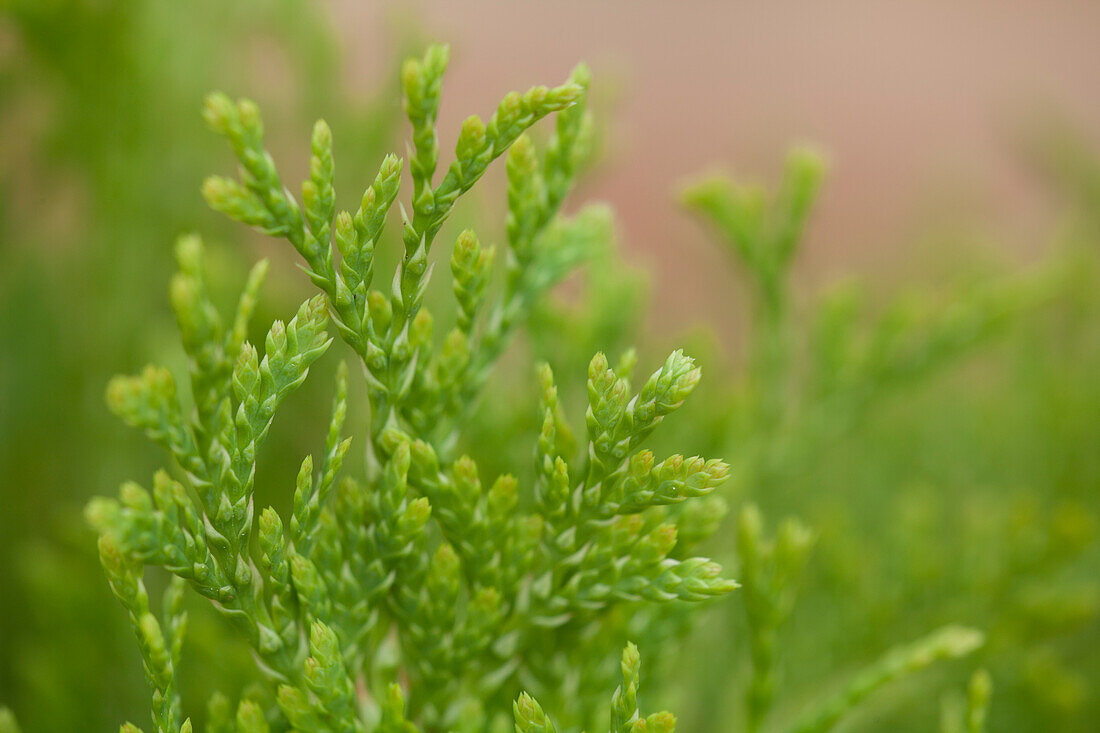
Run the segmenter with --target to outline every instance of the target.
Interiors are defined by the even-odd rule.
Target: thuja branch
[[[207,295],[201,242],[194,236],[180,240],[172,300],[187,357],[193,405],[182,403],[172,371],[154,366],[111,382],[107,399],[113,411],[167,450],[176,468],[156,474],[152,494],[130,482],[115,499],[98,499],[88,507],[112,585],[133,619],[153,688],[155,729],[174,732],[187,726],[173,677],[183,625],[173,601],[162,623],[148,613],[141,579],[144,566],[160,567],[190,585],[233,621],[254,651],[274,706],[265,711],[246,700],[237,708],[237,730],[363,731],[474,730],[489,725],[485,706],[511,699],[522,683],[547,694],[575,676],[556,661],[561,648],[601,657],[614,648],[624,614],[640,605],[712,599],[736,588],[715,563],[676,550],[678,515],[664,508],[709,495],[729,474],[723,461],[673,455],[658,461],[642,444],[691,394],[702,373],[691,358],[676,350],[631,398],[628,362],[615,372],[599,354],[589,368],[588,446],[578,456],[548,368],[541,369],[537,478],[526,487],[509,474],[486,479],[473,458],[453,455],[495,361],[548,289],[601,248],[610,236],[610,219],[603,209],[588,207],[571,219],[558,214],[588,148],[587,69],[579,65],[566,84],[507,95],[486,124],[471,116],[462,126],[453,161],[439,178],[436,121],[448,51],[437,45],[403,69],[405,108],[413,132],[407,161],[387,155],[355,212],[336,211],[332,133],[322,120],[312,129],[310,173],[298,200],[286,189],[265,146],[257,106],[216,93],[206,100],[206,122],[228,140],[241,167],[238,179],[211,177],[202,189],[212,208],[291,243],[318,292],[290,321],[271,324],[261,353],[246,337],[266,265],[252,271],[233,317],[224,320]],[[290,516],[254,506],[257,457],[281,405],[329,346],[328,322],[361,360],[371,410],[366,475],[339,477],[346,452],[347,372],[340,367],[322,458],[306,457],[296,478]],[[500,258],[470,230],[460,233],[449,256],[456,320],[438,349],[424,296],[432,275],[428,257],[457,200],[477,183],[493,160],[507,153],[507,247]],[[399,258],[388,288],[375,286],[375,257],[406,166],[414,184],[403,222]],[[623,658],[623,685],[614,699],[616,728],[672,730],[671,715],[640,717],[636,709],[637,652],[632,645]],[[524,131],[551,113],[557,118],[542,156]],[[517,703],[517,725],[536,726],[536,704],[526,696]],[[588,716],[593,697],[560,701],[574,718]],[[715,528],[688,522],[692,545]],[[500,291],[491,289],[493,268],[504,264]],[[229,704],[218,702],[211,717],[231,718]]]

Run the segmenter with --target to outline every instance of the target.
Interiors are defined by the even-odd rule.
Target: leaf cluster
[[[508,473],[484,480],[473,458],[456,454],[474,402],[483,395],[492,365],[543,294],[589,256],[594,238],[607,230],[603,215],[586,210],[569,219],[558,213],[586,150],[591,124],[585,105],[589,73],[579,66],[564,85],[507,95],[487,123],[474,116],[463,122],[452,162],[438,179],[437,113],[448,49],[437,45],[402,68],[405,108],[413,133],[406,166],[412,179],[411,202],[402,212],[401,254],[388,287],[375,287],[375,255],[406,164],[387,155],[355,211],[337,211],[332,133],[322,120],[312,129],[310,174],[297,199],[285,188],[265,143],[257,106],[216,93],[207,99],[205,121],[228,141],[239,163],[239,178],[210,177],[202,188],[210,207],[293,245],[318,292],[288,322],[274,321],[260,350],[246,335],[267,264],[254,267],[231,320],[224,320],[209,298],[198,237],[180,239],[170,297],[188,361],[190,404],[185,405],[171,371],[159,366],[111,381],[107,396],[111,410],[169,452],[176,468],[156,474],[151,492],[129,482],[115,499],[96,499],[88,509],[115,594],[131,614],[154,693],[154,726],[162,733],[189,729],[173,680],[183,629],[177,598],[183,581],[212,602],[252,647],[265,685],[239,705],[234,725],[221,701],[212,706],[212,728],[242,731],[480,730],[491,726],[496,703],[521,685],[552,696],[574,673],[562,664],[563,648],[580,657],[602,655],[623,631],[620,620],[636,605],[707,600],[734,589],[715,562],[676,553],[678,504],[711,493],[729,474],[724,462],[676,455],[658,460],[643,445],[660,423],[680,407],[701,378],[694,361],[677,350],[633,392],[631,355],[612,370],[602,353],[593,358],[588,375],[587,440],[578,446],[558,399],[549,366],[539,371],[541,429],[536,441],[534,485],[523,487]],[[344,436],[348,394],[345,368],[339,370],[323,459],[305,458],[296,479],[290,516],[253,506],[258,459],[278,409],[332,343],[331,330],[361,361],[370,409],[363,476],[339,476],[352,439]],[[432,274],[431,251],[458,198],[474,186],[493,160],[505,154],[508,182],[507,248],[500,258],[469,229],[458,236],[449,260],[457,317],[440,345],[424,296]],[[613,702],[614,730],[672,729],[671,717],[636,714],[637,651],[629,646],[623,663],[624,685]],[[164,619],[149,614],[141,579],[143,566],[164,567],[175,579]],[[554,131],[541,157],[525,131],[547,115],[556,115]],[[530,697],[516,703],[517,726],[541,726]],[[591,692],[571,702],[571,718],[591,719]],[[503,283],[491,293],[492,270],[503,260]]]

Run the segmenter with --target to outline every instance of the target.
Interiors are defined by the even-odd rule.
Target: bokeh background
[[[323,115],[337,134],[338,190],[358,190],[385,151],[405,149],[396,71],[403,56],[439,39],[453,45],[440,119],[441,148],[448,151],[466,114],[487,114],[510,89],[562,80],[580,58],[592,66],[601,153],[574,200],[600,198],[615,207],[620,253],[602,288],[569,283],[530,341],[508,357],[500,383],[527,391],[527,363],[542,347],[579,358],[569,368],[580,376],[590,351],[636,343],[647,365],[666,347],[687,341],[701,357],[705,391],[681,424],[676,446],[728,458],[745,469],[728,490],[732,506],[752,498],[770,518],[796,513],[819,535],[799,606],[781,636],[783,674],[777,720],[787,719],[887,648],[950,620],[973,624],[991,635],[979,659],[995,679],[992,730],[1093,730],[1100,715],[1100,555],[1096,539],[1100,478],[1100,5],[1080,0],[875,3],[446,2],[74,0],[3,0],[0,32],[0,703],[11,706],[28,731],[110,730],[124,719],[146,720],[147,696],[136,649],[97,566],[80,508],[90,497],[151,473],[161,457],[108,416],[101,397],[108,377],[152,361],[182,364],[165,295],[175,236],[197,229],[210,241],[215,285],[229,298],[252,260],[270,255],[274,265],[259,323],[284,313],[307,292],[288,252],[207,212],[198,193],[202,178],[231,164],[218,139],[203,128],[198,109],[211,88],[255,98],[264,110],[271,146],[288,181],[305,173],[308,126]],[[838,282],[865,293],[857,328],[872,340],[901,308],[913,343],[932,340],[956,312],[985,314],[989,325],[873,389],[874,398],[810,414],[762,459],[738,413],[751,377],[752,315],[744,278],[714,235],[687,214],[676,195],[686,181],[713,170],[774,185],[789,144],[807,140],[828,152],[831,169],[793,273],[794,324],[808,334]],[[734,604],[712,612],[666,665],[673,674],[649,694],[676,707],[684,730],[736,729],[745,674],[742,621]],[[183,691],[197,718],[212,687],[239,691],[250,663],[213,616],[197,607]],[[942,689],[960,686],[971,668],[960,664],[890,689],[849,725],[852,730],[928,730],[938,718]],[[269,502],[286,501],[297,463],[328,410],[322,375],[286,408],[302,419],[275,426],[260,482]],[[522,415],[523,396],[512,413],[484,406],[485,432],[512,430],[496,460],[505,465],[529,461],[532,411]],[[492,170],[487,189],[460,213],[492,242],[503,234],[502,170]],[[1011,302],[992,317],[980,294],[991,289]],[[816,365],[808,345],[793,370],[811,378]],[[726,560],[733,542],[719,539],[713,553]]]

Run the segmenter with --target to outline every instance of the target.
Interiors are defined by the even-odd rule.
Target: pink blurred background
[[[1100,3],[1077,0],[885,3],[876,1],[723,3],[715,2],[510,2],[503,0],[364,3],[338,0],[333,7],[355,93],[369,89],[393,52],[385,38],[396,17],[408,17],[426,38],[451,42],[452,56],[441,113],[442,144],[448,151],[461,118],[474,112],[486,117],[506,90],[562,80],[578,59],[590,63],[607,114],[607,157],[581,194],[609,201],[617,210],[624,250],[655,270],[656,323],[676,324],[694,321],[737,282],[701,229],[675,204],[674,188],[693,174],[717,167],[758,180],[774,181],[789,143],[809,140],[829,152],[831,172],[800,262],[799,277],[809,286],[849,273],[908,279],[940,229],[973,233],[1018,256],[1043,250],[1058,213],[1022,150],[1034,123],[1065,119],[1097,143],[1100,129]],[[720,327],[727,317],[718,311],[709,318]]]

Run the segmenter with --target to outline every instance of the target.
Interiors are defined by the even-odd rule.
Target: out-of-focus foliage
[[[753,306],[752,337],[747,349],[745,378],[721,411],[742,416],[711,437],[728,441],[727,456],[742,481],[737,490],[771,512],[798,512],[818,535],[814,562],[790,631],[780,633],[786,656],[783,699],[818,698],[836,665],[863,659],[908,633],[953,619],[976,625],[989,633],[985,660],[1001,694],[989,714],[992,726],[1085,730],[1100,712],[1088,691],[1099,683],[1095,661],[1100,594],[1096,535],[1100,458],[1087,446],[1100,444],[1096,369],[1100,362],[1100,307],[1095,229],[1074,226],[1069,241],[1056,241],[1042,262],[1014,272],[963,273],[944,294],[903,294],[876,308],[851,284],[831,290],[801,318],[789,290],[790,232],[798,230],[821,168],[815,156],[796,150],[773,200],[759,189],[713,178],[687,189],[684,200],[714,225],[745,275]],[[889,717],[880,710],[860,722],[926,730],[938,715],[916,686]],[[752,605],[746,596],[747,628],[737,622],[699,634],[708,654],[758,642]],[[738,707],[737,683],[711,676],[701,715],[722,717]],[[1084,164],[1069,177],[1080,203],[1093,187]],[[1073,221],[1088,222],[1089,204],[1072,214]],[[750,724],[757,704],[751,694],[746,703]],[[797,705],[776,715],[797,719]]]
[[[158,0],[10,0],[0,5],[0,123],[4,141],[0,155],[0,337],[8,346],[0,357],[0,497],[0,583],[6,590],[0,598],[0,698],[13,705],[27,730],[105,730],[147,704],[139,669],[124,651],[128,632],[113,609],[78,509],[92,494],[139,466],[153,466],[154,453],[131,441],[102,407],[103,384],[121,363],[136,363],[152,351],[175,363],[182,358],[168,335],[173,327],[160,276],[171,264],[170,242],[198,224],[238,247],[214,247],[210,275],[218,298],[236,286],[242,236],[207,212],[196,185],[222,152],[196,114],[209,88],[254,88],[270,63],[286,67],[284,83],[263,93],[268,109],[289,125],[308,125],[299,110],[308,108],[357,130],[342,151],[350,169],[390,144],[399,107],[376,101],[396,95],[392,73],[370,88],[356,88],[357,103],[348,103],[327,14],[316,3],[293,0],[162,2]],[[184,668],[183,684],[205,689],[218,677],[234,679],[236,664],[249,661],[230,656],[213,671]],[[218,649],[221,631],[200,615],[193,620],[192,642],[210,651]],[[285,467],[303,438],[277,430],[276,465]],[[298,293],[288,286],[261,310],[292,301]],[[322,408],[301,418],[321,426],[325,418]]]

